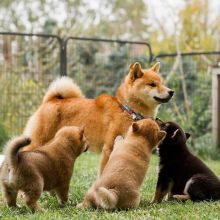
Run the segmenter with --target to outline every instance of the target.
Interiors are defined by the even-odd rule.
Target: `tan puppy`
[[[131,65],[129,72],[117,93],[117,97],[113,97],[107,94],[101,95],[93,99],[86,99],[77,85],[71,81],[71,79],[67,77],[63,77],[52,83],[47,93],[46,93],[42,104],[30,119],[25,129],[24,134],[30,137],[32,141],[31,145],[26,148],[26,150],[32,150],[44,144],[53,138],[57,130],[66,125],[84,126],[85,130],[85,135],[92,151],[97,152],[102,152],[102,158],[100,168],[100,173],[101,173],[106,164],[111,153],[116,136],[120,135],[125,136],[129,127],[133,121],[130,115],[122,109],[121,104],[126,104],[133,108],[133,110],[140,113],[145,117],[155,117],[160,104],[164,102],[168,102],[173,95],[173,91],[163,85],[162,79],[160,78],[159,73],[160,64],[158,63],[149,69],[142,69],[139,63]]]
[[[54,190],[61,203],[67,202],[68,196],[69,185],[73,170],[75,160],[82,152],[86,150],[87,145],[83,136],[83,130],[77,127],[71,126],[66,126],[59,130],[51,142],[35,151],[27,152],[19,152],[19,149],[31,143],[29,138],[22,136],[13,139],[6,147],[5,154],[6,158],[1,171],[1,181],[3,189],[3,195],[6,200],[8,206],[16,206],[16,202],[18,191],[21,190],[24,194],[26,203],[33,211],[41,209],[37,203],[42,191],[47,191]]]
[[[82,208],[90,208],[90,207],[106,209],[117,209],[115,208],[123,209],[134,208],[138,207],[140,200],[140,195],[139,191],[144,179],[150,159],[152,149],[156,147],[165,136],[166,132],[160,130],[159,126],[152,119],[145,119],[132,124],[124,140],[118,140],[115,144],[114,148],[100,178],[97,180],[86,194],[83,203],[77,205]]]

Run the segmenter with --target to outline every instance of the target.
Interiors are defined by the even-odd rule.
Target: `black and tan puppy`
[[[160,159],[159,166],[159,172],[156,189],[155,195],[153,201],[157,203],[161,202],[165,195],[168,193],[168,199],[173,197],[179,200],[185,200],[190,199],[193,201],[211,200],[215,200],[220,199],[220,181],[216,175],[198,158],[189,151],[187,147],[186,142],[190,135],[182,130],[176,123],[170,122],[165,123],[161,121],[158,121],[162,130],[164,130],[168,133],[162,143],[158,146],[159,150],[159,155]]]

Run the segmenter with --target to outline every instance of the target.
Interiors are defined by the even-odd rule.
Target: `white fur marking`
[[[70,78],[65,76],[59,78],[51,83],[48,90],[45,95],[43,99],[43,103],[47,102],[51,99],[58,95],[62,96],[64,98],[83,98],[84,96],[81,90],[77,84]]]
[[[188,195],[188,191],[190,184],[192,184],[194,181],[191,177],[186,183],[184,190],[184,194],[187,195]]]
[[[0,167],[1,167],[5,158],[5,156],[4,155],[0,155]]]
[[[23,135],[30,137],[32,136],[32,133],[33,129],[36,125],[37,124],[36,113],[34,113],[28,120],[28,121],[25,128],[23,132]]]
[[[150,95],[153,99],[153,97],[157,97],[163,99],[165,99],[169,97],[168,90],[168,88],[166,91],[158,93],[157,89],[153,88],[155,89],[151,89],[149,92],[149,97]]]
[[[171,137],[172,138],[174,138],[179,129],[177,129],[173,134]]]

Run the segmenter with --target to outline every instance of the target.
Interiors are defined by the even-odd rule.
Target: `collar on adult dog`
[[[120,103],[120,105],[121,109],[127,112],[131,117],[134,121],[138,121],[144,119],[144,118],[145,117],[140,114],[136,112],[127,105],[124,105]]]

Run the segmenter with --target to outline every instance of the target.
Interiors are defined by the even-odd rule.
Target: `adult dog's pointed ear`
[[[134,133],[137,133],[139,130],[140,129],[138,124],[135,122],[132,124],[132,129]]]
[[[186,136],[187,141],[191,135],[190,134],[186,132],[185,134]]]
[[[161,130],[160,132],[159,130],[158,137],[158,141],[160,142],[165,138],[167,133],[166,132]]]
[[[160,67],[160,62],[158,62],[152,66],[151,69],[153,71],[157,73],[159,73]]]
[[[130,74],[130,78],[133,82],[134,81],[137,79],[142,77],[143,76],[143,72],[141,71],[141,67],[140,63],[137,62],[133,64],[130,66],[129,76]]]

